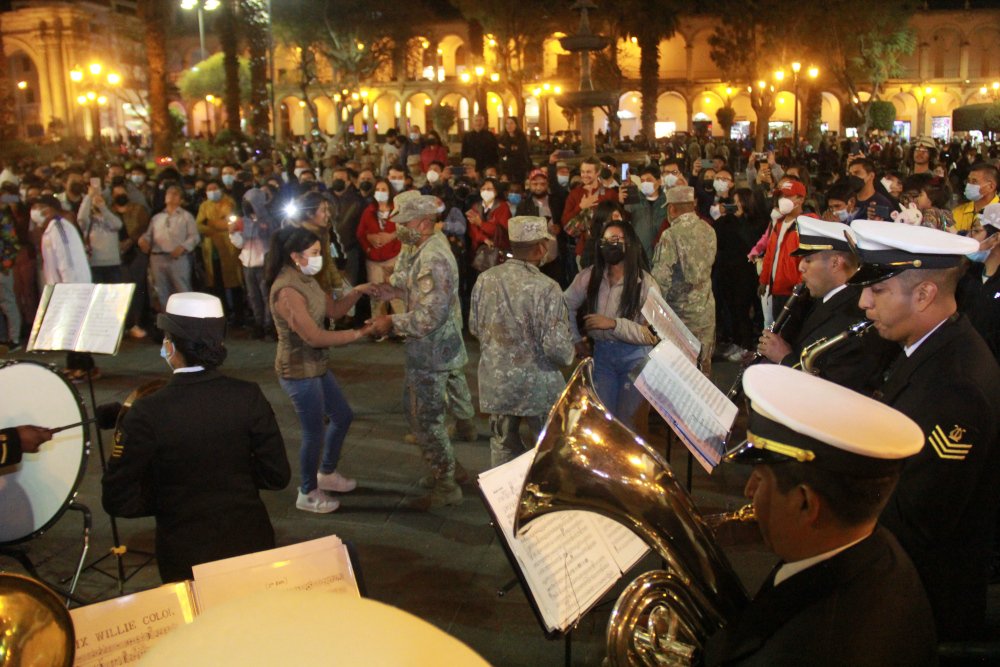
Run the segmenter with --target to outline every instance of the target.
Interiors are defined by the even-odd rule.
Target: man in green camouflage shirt
[[[574,345],[569,326],[568,311],[559,285],[537,268],[555,239],[548,231],[546,218],[538,216],[517,216],[510,219],[508,225],[513,258],[482,273],[473,287],[469,322],[470,332],[481,340],[481,351],[478,377],[481,410],[490,414],[491,436],[491,465],[495,467],[526,451],[519,430],[522,421],[526,422],[534,443],[548,412],[562,391],[565,381],[559,369],[571,363],[574,356]]]
[[[446,389],[450,372],[463,367],[468,362],[462,334],[462,321],[458,293],[458,269],[447,239],[442,232],[433,230],[439,202],[434,196],[422,195],[402,200],[392,218],[397,227],[397,235],[405,246],[414,246],[403,268],[396,271],[404,280],[403,287],[381,285],[379,299],[400,298],[406,303],[406,312],[374,318],[374,335],[396,334],[406,337],[406,369],[404,399],[412,430],[431,469],[431,476],[424,484],[432,488],[429,493],[408,503],[411,508],[425,510],[459,503],[463,494],[455,479],[455,456],[445,427]]]

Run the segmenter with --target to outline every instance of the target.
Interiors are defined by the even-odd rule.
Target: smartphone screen
[[[621,166],[621,170],[620,183],[624,183],[628,175],[629,167],[628,163],[623,163]]]

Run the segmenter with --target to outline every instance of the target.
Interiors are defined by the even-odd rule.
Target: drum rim
[[[84,438],[80,465],[77,475],[63,504],[43,526],[24,536],[8,541],[0,541],[0,547],[11,546],[23,543],[41,536],[53,526],[63,515],[74,501],[78,494],[78,490],[86,471],[91,445],[89,424],[82,427]],[[90,418],[83,399],[76,387],[57,371],[55,365],[28,359],[15,359],[0,363],[0,369],[20,364],[30,364],[41,367],[57,376],[71,391],[71,396],[75,397],[81,415],[81,419],[85,421]]]

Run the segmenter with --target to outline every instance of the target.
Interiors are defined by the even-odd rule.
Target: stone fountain
[[[604,50],[609,44],[609,38],[591,32],[588,12],[596,9],[597,5],[590,0],[576,0],[571,9],[580,13],[580,18],[577,33],[559,39],[563,50],[580,54],[580,79],[578,91],[566,91],[558,98],[560,105],[574,110],[578,119],[578,129],[581,135],[581,155],[586,156],[593,155],[595,151],[595,138],[593,108],[601,106],[611,106],[616,96],[614,92],[595,90],[591,76],[590,53]]]

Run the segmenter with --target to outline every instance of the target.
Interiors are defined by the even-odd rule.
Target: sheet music
[[[70,610],[76,639],[75,667],[100,667],[106,665],[129,664],[137,662],[158,640],[178,626],[191,623],[197,614],[188,581],[163,586],[149,590]]]
[[[648,294],[642,308],[642,314],[654,329],[661,340],[668,340],[674,343],[695,366],[697,363],[701,348],[701,343],[691,332],[680,318],[666,302],[661,295],[651,290]]]
[[[64,284],[53,285],[52,293],[45,310],[39,309],[36,318],[43,318],[33,349],[46,350],[74,350],[77,337],[87,314],[93,289],[93,284]]]
[[[648,547],[628,529],[603,516],[583,511],[561,511],[535,519],[518,538],[513,535],[514,516],[524,480],[536,453],[534,449],[505,464],[480,474],[479,484],[495,516],[503,537],[517,561],[548,630],[567,630],[619,580],[623,571],[628,569],[648,551]]]
[[[76,345],[76,350],[97,353],[114,354],[119,346],[135,285],[130,283],[121,284],[95,284],[91,298],[89,309],[82,325]]]
[[[724,441],[737,415],[737,407],[669,341],[661,341],[649,355],[649,359],[635,384],[637,388],[667,421],[696,456],[700,464],[709,472],[719,463],[724,449]]]
[[[346,547],[337,536],[329,536],[306,542],[194,566],[193,570],[194,582],[193,586],[199,609],[204,610],[231,599],[262,590],[311,590],[360,595]]]

